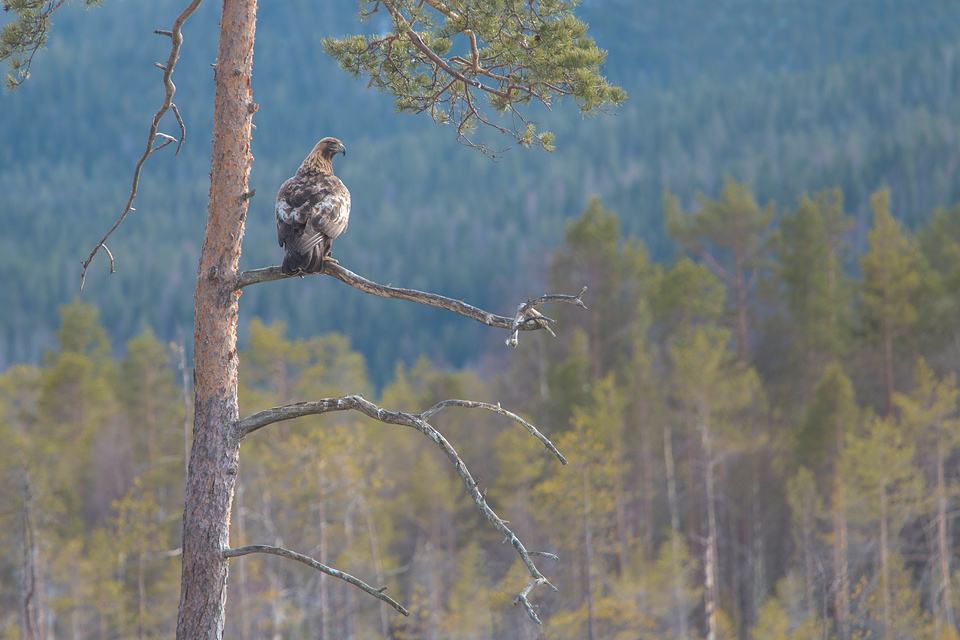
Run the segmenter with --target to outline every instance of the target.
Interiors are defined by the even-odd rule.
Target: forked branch
[[[135,210],[133,206],[137,193],[142,166],[154,152],[172,143],[176,138],[158,131],[160,121],[167,112],[172,109],[179,125],[180,133],[176,153],[180,151],[185,135],[185,125],[173,100],[176,88],[172,80],[172,76],[183,41],[181,29],[186,20],[196,11],[202,0],[192,0],[176,19],[171,31],[156,30],[156,34],[171,38],[171,49],[166,65],[157,64],[163,71],[163,82],[165,90],[164,100],[153,118],[144,152],[135,166],[130,193],[125,207],[119,218],[95,247],[83,264],[80,287],[82,291],[89,266],[101,247],[106,250],[105,243],[130,212]],[[111,254],[110,265],[110,273],[115,273],[115,264]],[[164,142],[156,148],[154,143],[158,137],[163,138]]]
[[[534,564],[531,557],[535,555],[557,558],[551,554],[528,551],[503,520],[492,510],[464,462],[454,448],[439,431],[426,420],[441,410],[451,407],[479,408],[494,411],[512,419],[526,428],[565,464],[565,460],[549,440],[527,422],[496,405],[460,400],[449,400],[439,403],[419,414],[412,414],[389,411],[370,402],[358,395],[353,395],[277,407],[256,413],[234,424],[234,437],[241,438],[268,425],[285,420],[335,411],[355,410],[383,423],[407,426],[415,429],[433,441],[450,460],[478,508],[514,548],[527,568],[531,581],[518,595],[515,602],[522,603],[529,616],[540,625],[540,621],[528,599],[529,592],[535,587],[545,585],[555,589]]]
[[[409,616],[408,610],[385,594],[386,587],[377,589],[350,575],[322,564],[314,559],[281,547],[262,545],[250,545],[239,548],[228,549],[223,552],[224,557],[228,558],[237,557],[254,553],[262,553],[275,555],[300,562],[326,574],[345,581],[353,585],[374,597],[387,603],[404,616]]]
[[[517,347],[519,342],[518,335],[519,330],[544,329],[555,337],[554,333],[549,327],[548,322],[554,322],[553,320],[542,315],[535,307],[550,301],[561,301],[573,304],[586,310],[587,308],[581,299],[588,289],[585,285],[576,296],[550,294],[519,304],[510,335],[506,341],[507,346]]]
[[[550,301],[561,301],[587,309],[582,300],[587,288],[585,286],[577,296],[563,295],[547,295],[519,304],[517,315],[513,318],[493,314],[458,300],[432,293],[410,289],[381,285],[356,274],[331,261],[325,261],[321,273],[331,276],[357,289],[376,296],[410,301],[447,310],[477,321],[488,326],[506,329],[512,331],[506,343],[512,346],[517,346],[517,332],[544,329],[549,331],[548,323],[554,321],[537,312],[535,307]],[[278,265],[264,268],[241,272],[236,277],[234,285],[237,290],[252,284],[267,282],[294,277],[283,273]]]

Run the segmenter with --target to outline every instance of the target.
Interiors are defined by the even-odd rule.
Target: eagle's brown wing
[[[285,274],[292,274],[300,272],[314,273],[321,271],[323,259],[329,251],[333,239],[345,231],[348,225],[350,209],[350,193],[339,179],[331,174],[298,174],[282,185],[277,197],[276,214],[279,244],[286,249],[282,267]]]

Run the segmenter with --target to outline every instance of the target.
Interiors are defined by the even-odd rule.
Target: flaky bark
[[[193,442],[187,480],[183,520],[182,577],[177,639],[221,639],[224,627],[228,562],[223,553],[229,546],[229,530],[232,502],[238,468],[240,439],[235,437],[231,427],[239,419],[237,399],[238,379],[236,336],[239,294],[232,282],[238,269],[247,205],[247,187],[252,158],[250,151],[251,120],[254,108],[250,86],[257,3],[246,0],[224,0],[215,79],[213,148],[207,224],[200,259],[195,300],[195,397]]]

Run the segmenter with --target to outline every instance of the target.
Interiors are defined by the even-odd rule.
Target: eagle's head
[[[346,149],[341,141],[332,137],[325,137],[317,143],[303,163],[304,168],[320,170],[327,172],[332,172],[332,159],[336,154],[341,153],[345,155]]]

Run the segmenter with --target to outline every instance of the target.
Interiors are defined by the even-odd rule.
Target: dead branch
[[[360,276],[331,261],[325,261],[321,273],[331,276],[363,292],[386,298],[406,300],[447,310],[477,321],[488,326],[505,329],[509,329],[512,333],[506,344],[517,345],[516,335],[518,331],[538,330],[547,328],[547,323],[555,321],[536,312],[533,307],[552,301],[562,301],[586,308],[581,299],[586,290],[585,286],[577,296],[561,295],[546,295],[519,305],[517,317],[510,318],[493,314],[458,300],[432,293],[410,289],[381,285]],[[238,274],[234,281],[235,290],[239,290],[248,285],[278,280],[297,276],[283,274],[279,265],[264,268],[245,271]]]
[[[541,573],[531,559],[531,555],[548,555],[541,552],[529,552],[501,518],[491,509],[465,464],[453,447],[440,432],[427,422],[426,418],[449,406],[457,406],[489,409],[508,416],[526,426],[526,422],[495,405],[454,400],[443,401],[420,414],[411,414],[386,410],[357,395],[353,395],[277,407],[259,412],[238,421],[234,426],[234,436],[241,439],[259,429],[274,423],[303,416],[320,414],[333,411],[356,410],[380,422],[411,427],[432,440],[450,460],[478,508],[494,526],[515,549],[526,567],[532,580],[517,597],[516,602],[522,603],[532,619],[541,625],[527,597],[533,588],[544,585],[557,590]],[[564,462],[564,458],[542,434],[539,439]]]
[[[405,616],[409,616],[408,610],[384,593],[386,587],[376,589],[351,575],[326,566],[307,556],[279,547],[264,545],[249,545],[240,548],[228,549],[223,552],[224,557],[228,558],[237,557],[254,553],[262,553],[275,555],[300,562],[330,576],[346,581],[374,597],[385,602]]]
[[[559,295],[555,294],[545,295],[518,305],[518,309],[511,328],[511,332],[505,343],[509,346],[516,347],[519,341],[518,334],[519,330],[540,329],[546,329],[551,335],[556,336],[546,323],[554,321],[542,315],[535,307],[550,301],[561,301],[573,304],[587,310],[587,308],[581,299],[588,289],[585,285],[576,296]]]
[[[502,408],[499,402],[495,405],[481,402],[451,399],[439,403],[418,415],[425,421],[431,416],[443,409],[452,406],[470,408],[478,408],[488,410],[510,418],[528,430],[528,432],[542,442],[548,450],[556,456],[564,466],[568,464],[566,459],[556,448],[549,439],[544,436],[536,427],[521,418],[517,415]]]
[[[538,624],[542,626],[542,623],[537,615],[527,597],[532,589],[543,584],[547,584],[556,590],[545,578],[540,578],[532,581],[522,590],[515,600],[513,604],[522,604],[530,617]]]
[[[193,0],[176,19],[171,31],[154,31],[159,35],[169,36],[171,40],[171,48],[167,63],[159,66],[163,69],[163,82],[165,89],[165,95],[162,105],[153,118],[144,152],[135,166],[131,189],[125,208],[117,221],[95,247],[83,263],[80,290],[83,290],[87,271],[94,257],[107,240],[123,221],[129,212],[134,210],[133,203],[137,193],[142,166],[153,152],[171,143],[174,139],[170,136],[158,132],[159,124],[164,115],[172,108],[180,126],[181,136],[177,146],[178,154],[185,135],[185,126],[176,107],[172,101],[176,88],[171,79],[183,41],[181,27],[199,6],[202,0]],[[156,149],[153,147],[158,136],[167,140]],[[110,274],[115,272],[113,259],[111,255]]]

